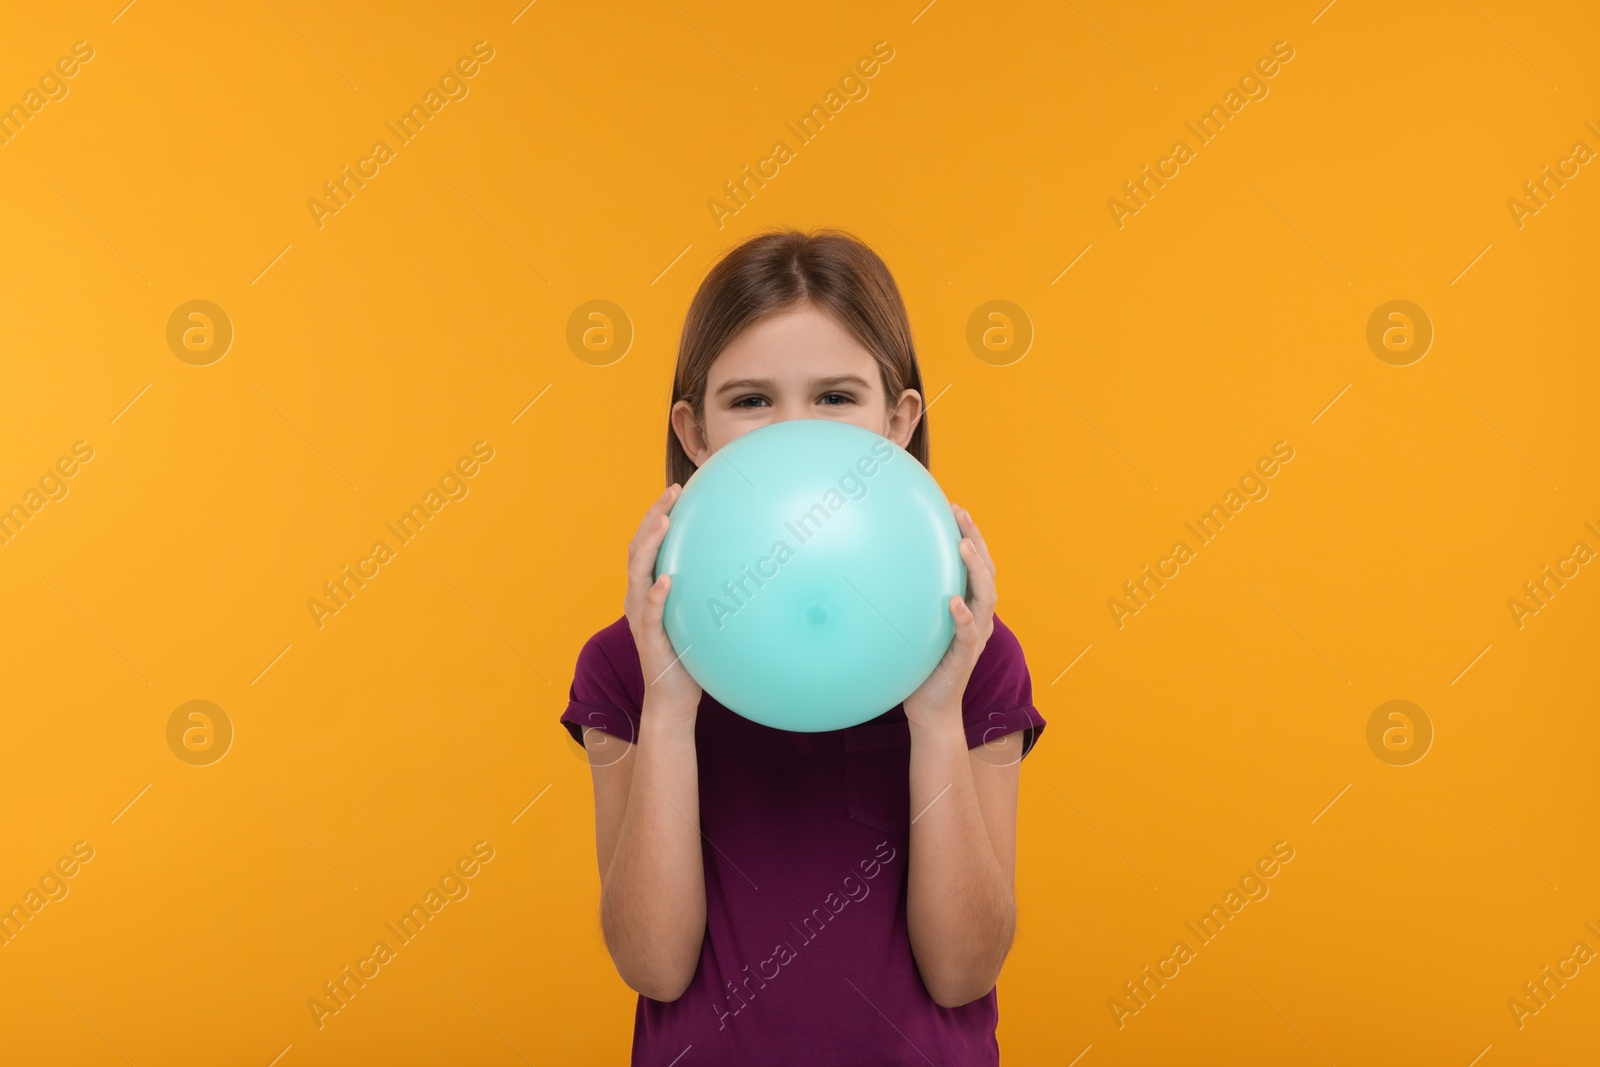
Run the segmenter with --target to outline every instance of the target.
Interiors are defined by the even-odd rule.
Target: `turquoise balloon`
[[[681,662],[704,691],[742,717],[777,729],[806,732],[838,730],[873,719],[901,703],[929,676],[955,636],[948,598],[966,593],[967,574],[958,549],[961,534],[937,481],[911,454],[877,433],[840,421],[810,419],[779,422],[745,433],[720,449],[689,479],[671,513],[671,525],[658,554],[655,573],[673,576],[663,618],[666,632]]]

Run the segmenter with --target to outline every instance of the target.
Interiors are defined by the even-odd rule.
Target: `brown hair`
[[[703,423],[706,385],[713,362],[740,332],[764,317],[809,303],[832,316],[877,360],[891,405],[906,388],[925,395],[906,308],[888,267],[870,247],[849,233],[831,228],[808,232],[781,228],[751,237],[729,251],[704,278],[689,307],[681,335],[667,429],[667,483],[685,484],[696,469],[671,427],[670,413],[680,400],[690,401],[696,421]],[[929,434],[925,409],[907,445],[907,451],[926,467],[929,462]]]

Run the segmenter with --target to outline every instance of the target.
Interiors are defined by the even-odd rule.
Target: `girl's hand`
[[[646,686],[646,702],[693,718],[703,691],[678,659],[664,630],[662,619],[671,579],[666,574],[656,581],[653,576],[657,555],[670,523],[669,512],[681,494],[683,488],[674,482],[650,507],[628,547],[628,585],[625,601],[625,611],[639,656]]]
[[[966,599],[952,596],[947,606],[955,623],[955,634],[950,646],[931,675],[903,704],[908,722],[915,727],[962,726],[962,697],[972,671],[993,630],[993,620],[996,601],[995,568],[983,537],[967,511],[952,504],[951,508],[963,536],[960,549],[968,574],[968,595]]]

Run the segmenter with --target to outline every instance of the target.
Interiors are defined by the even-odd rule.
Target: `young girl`
[[[881,433],[926,466],[930,439],[911,330],[897,286],[881,258],[847,233],[786,231],[750,238],[716,265],[693,298],[681,336],[667,438],[667,489],[649,508],[629,546],[625,615],[592,636],[580,651],[563,723],[589,754],[594,788],[602,934],[622,979],[638,993],[632,1052],[634,1065],[997,1065],[995,985],[1013,936],[1015,831],[1020,762],[1043,729],[1020,644],[995,614],[994,567],[981,533],[965,510],[952,504],[969,578],[968,598],[950,597],[955,636],[937,671],[902,704],[859,726],[821,733],[782,731],[744,720],[704,693],[676,659],[661,620],[672,576],[651,577],[681,486],[719,447],[768,422],[807,418],[841,420]]]

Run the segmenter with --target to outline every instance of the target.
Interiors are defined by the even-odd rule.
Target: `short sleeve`
[[[1033,704],[1031,679],[1019,639],[996,615],[994,629],[974,668],[963,697],[963,721],[968,747],[973,748],[1017,731],[1022,731],[1019,760],[1027,755],[1042,735],[1046,722]]]
[[[631,742],[637,740],[643,688],[637,653],[625,618],[590,637],[579,652],[569,693],[569,700],[560,720],[577,744],[583,745],[585,730],[596,728]]]

